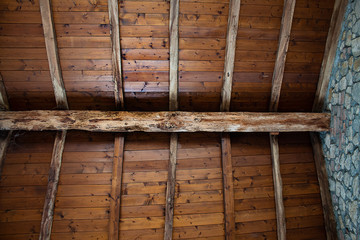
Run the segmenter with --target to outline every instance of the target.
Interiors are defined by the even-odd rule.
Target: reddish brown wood
[[[109,239],[114,240],[119,239],[119,225],[120,221],[121,191],[122,178],[124,154],[124,136],[120,135],[116,135],[114,145],[114,156],[113,160],[112,179],[111,181],[112,185],[111,189],[110,208],[110,213],[109,234]]]
[[[60,172],[63,152],[65,142],[66,134],[66,130],[57,133],[54,144],[52,156],[49,173],[48,179],[48,183],[43,212],[42,216],[40,234],[39,239],[50,239],[51,232],[53,220],[55,202],[58,186]]]

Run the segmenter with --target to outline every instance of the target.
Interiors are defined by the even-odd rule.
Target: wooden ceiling
[[[88,109],[115,110],[109,17],[107,0],[52,0],[52,6],[60,63],[70,109],[77,110]],[[169,100],[169,2],[157,0],[138,1],[134,0],[119,1],[120,31],[125,104],[127,110],[168,110]],[[179,11],[179,110],[192,111],[219,111],[225,53],[229,0],[224,0],[181,0]],[[11,110],[54,109],[56,105],[50,77],[38,0],[26,0],[22,1],[4,0],[0,2],[0,70],[9,98]],[[236,44],[234,75],[230,111],[267,111],[269,106],[273,72],[278,45],[283,5],[283,0],[243,0],[241,3],[239,25]],[[334,2],[327,0],[297,0],[295,9],[278,111],[311,111],[318,79]]]

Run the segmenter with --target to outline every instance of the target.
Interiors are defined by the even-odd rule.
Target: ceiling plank
[[[233,172],[231,154],[231,145],[230,134],[224,133],[221,138],[222,163],[223,178],[224,200],[224,206],[225,214],[224,212],[225,222],[225,237],[230,240],[235,239],[235,217],[234,199],[233,176]]]
[[[82,130],[96,132],[132,132],[136,131],[147,132],[248,132],[272,132],[315,131],[328,131],[330,127],[330,113],[276,113],[268,112],[264,113],[248,112],[158,112],[129,112],[107,111],[92,111],[74,110],[70,111],[52,110],[37,110],[35,111],[18,111],[0,112],[0,130],[25,130],[32,131],[55,130]]]
[[[115,240],[119,239],[119,229],[120,219],[121,191],[122,179],[124,155],[124,137],[119,134],[115,136],[113,164],[111,193],[110,202],[110,212],[109,235],[109,240]]]
[[[296,0],[285,0],[284,3],[283,12],[279,37],[279,43],[277,53],[274,70],[273,74],[271,96],[270,103],[269,107],[270,111],[277,111],[279,103],[281,89],[284,73],[286,57],[289,43],[292,23],[294,12]]]
[[[168,176],[166,194],[166,200],[165,217],[165,221],[164,240],[168,240],[172,239],[173,227],[174,202],[175,191],[176,175],[177,150],[178,146],[178,134],[176,133],[172,133],[170,137],[170,160],[168,170]]]
[[[270,134],[270,140],[271,152],[273,177],[275,197],[277,224],[277,239],[282,240],[286,240],[286,229],[285,210],[283,200],[283,195],[282,180],[280,170],[279,152],[278,135],[274,135]]]
[[[169,111],[173,111],[178,109],[178,91],[179,85],[178,80],[179,58],[179,25],[178,27],[179,19],[179,0],[171,0],[170,3],[169,29],[170,37],[169,41],[170,43],[170,68],[169,72],[170,76],[169,91]]]
[[[328,240],[336,240],[337,236],[336,223],[333,208],[331,195],[329,189],[329,185],[327,172],[325,164],[325,160],[323,154],[321,141],[317,133],[310,133],[311,142],[312,144],[314,157],[316,168],[319,184],[321,198],[322,202],[323,210],[323,214],[325,226],[326,235]]]
[[[112,49],[112,68],[114,83],[114,89],[116,109],[120,110],[124,110],[124,96],[123,85],[121,61],[121,53],[120,36],[119,19],[118,0],[108,0],[109,20],[111,28],[110,34]]]
[[[237,34],[238,30],[238,26],[240,11],[240,0],[230,0],[229,7],[229,11],[227,31],[226,44],[226,48],[224,68],[223,83],[221,94],[221,99],[220,111],[229,111],[230,107],[232,87],[233,73],[235,57],[236,43]]]
[[[57,44],[55,31],[54,27],[53,16],[51,6],[51,0],[39,0],[40,9],[41,15],[44,34],[46,48],[49,65],[50,72],[52,83],[54,90],[55,99],[57,104],[57,109],[69,109],[68,103],[61,70]]]
[[[341,30],[341,28],[346,10],[348,0],[335,0],[333,11],[326,43],[325,48],[320,74],[314,101],[313,106],[313,112],[321,112],[323,109],[326,96],[330,79],[332,69],[336,54],[339,37]]]
[[[40,234],[39,239],[44,240],[50,239],[51,232],[53,220],[53,215],[58,184],[61,166],[63,151],[65,143],[66,134],[66,130],[57,132],[55,139],[50,167],[49,173],[47,190],[45,198],[44,207],[42,216]]]

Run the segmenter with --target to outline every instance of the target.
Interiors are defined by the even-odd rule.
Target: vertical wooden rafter
[[[277,111],[279,102],[280,95],[284,72],[285,66],[286,57],[289,43],[292,23],[294,12],[296,0],[284,0],[283,14],[282,16],[281,27],[279,37],[279,41],[277,54],[275,64],[272,81],[272,86],[270,103],[269,107],[270,111]]]
[[[46,48],[49,65],[50,74],[54,91],[57,108],[65,110],[69,109],[68,103],[61,70],[55,31],[51,5],[51,0],[39,0],[40,9],[44,34]],[[56,134],[51,162],[50,166],[47,189],[41,223],[39,239],[50,239],[53,219],[53,214],[57,190],[61,166],[62,157],[67,131],[61,131]]]
[[[231,154],[231,142],[229,133],[224,133],[226,134],[222,134],[221,140],[222,162],[223,177],[224,201],[224,207],[225,213],[224,217],[225,223],[225,233],[226,239],[235,239],[235,229],[234,200],[233,177],[232,161]]]
[[[229,10],[227,31],[226,44],[224,68],[223,83],[221,95],[220,111],[224,111],[228,112],[230,109],[233,75],[235,57],[236,47],[236,40],[237,36],[240,11],[240,0],[230,0],[229,5]],[[230,134],[226,133],[221,135],[222,166],[223,177],[224,211],[225,233],[226,239],[235,239],[235,227],[234,204],[233,174],[232,168],[231,149],[231,143]]]
[[[279,41],[272,81],[271,100],[270,98],[269,111],[277,111],[278,109],[282,83],[283,79],[287,52],[289,43],[292,24],[293,18],[296,2],[296,0],[284,0],[283,12],[280,31],[279,36]],[[283,201],[282,190],[283,192],[282,184],[282,180],[280,171],[279,152],[278,136],[270,133],[270,141],[272,164],[274,188],[275,196],[275,200],[277,223],[277,238],[280,240],[286,239],[286,225],[285,210]]]
[[[348,0],[335,0],[335,2],[331,20],[324,53],[321,69],[313,106],[313,112],[321,112],[323,108],[330,79],[333,64],[335,59],[339,37],[341,30],[341,28],[346,10]]]
[[[279,150],[278,137],[279,136],[270,134],[270,140],[271,152],[273,177],[275,196],[276,215],[277,219],[277,235],[279,240],[285,240],[286,238],[286,226],[285,211],[283,202],[282,187],[282,180],[280,171]]]
[[[311,132],[310,137],[313,148],[313,152],[316,168],[319,184],[320,192],[322,203],[323,209],[324,219],[326,234],[328,240],[336,240],[337,236],[336,223],[333,208],[332,201],[329,189],[328,177],[325,164],[325,160],[323,155],[322,146],[319,135],[315,132]]]
[[[173,132],[170,136],[170,157],[168,171],[168,176],[166,194],[165,218],[165,222],[164,239],[167,240],[172,239],[173,227],[174,202],[175,191],[176,175],[177,150],[178,146],[178,134]]]
[[[56,136],[53,149],[52,156],[49,173],[47,191],[46,193],[44,207],[42,217],[40,233],[39,239],[41,240],[50,239],[51,232],[53,220],[53,214],[58,185],[61,166],[62,158],[66,135],[66,131],[59,131]]]
[[[112,67],[114,83],[114,89],[116,109],[120,110],[124,108],[124,96],[122,76],[121,61],[121,53],[120,36],[119,19],[118,0],[108,0],[109,21],[111,26],[110,30],[111,30],[110,34],[111,38],[112,52]]]
[[[178,24],[179,20],[179,0],[170,0],[170,7],[169,26],[169,30],[170,40],[169,38],[170,46],[170,65],[169,76],[170,80],[169,85],[169,111],[173,111],[178,109],[178,97],[179,85],[178,80],[179,58],[179,28]]]
[[[55,31],[51,7],[51,0],[39,0],[40,9],[41,15],[44,34],[46,48],[49,65],[50,72],[52,83],[54,90],[55,99],[57,104],[57,108],[62,109],[69,109],[63,80],[62,75],[59,58]]]
[[[121,195],[121,188],[122,180],[123,164],[124,156],[123,158],[124,150],[124,137],[120,134],[115,135],[114,150],[113,168],[112,179],[111,195],[110,202],[110,212],[109,235],[109,240],[115,240],[119,239],[119,231],[120,215],[120,211],[121,201],[120,203]]]
[[[235,57],[236,45],[236,41],[238,29],[238,25],[240,12],[240,0],[230,0],[229,7],[229,11],[227,31],[225,57],[223,83],[221,94],[221,100],[220,111],[229,111],[230,107],[232,87],[233,73]]]
[[[174,111],[178,109],[178,99],[179,83],[178,79],[179,59],[179,4],[180,0],[170,0],[169,30],[170,54],[169,87],[169,110]],[[165,220],[164,239],[168,240],[172,239],[173,227],[174,203],[176,176],[177,151],[178,145],[178,134],[173,132],[170,136],[170,156],[168,170],[168,176],[166,192]]]
[[[1,131],[0,134],[0,175],[1,177],[2,168],[4,160],[5,160],[7,149],[9,145],[12,134],[12,131]],[[3,110],[9,110],[9,105],[6,91],[2,77],[1,72],[0,74],[0,109]]]

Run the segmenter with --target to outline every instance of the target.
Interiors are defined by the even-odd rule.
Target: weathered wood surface
[[[59,177],[60,173],[62,158],[66,135],[66,130],[57,133],[54,144],[51,162],[49,171],[47,191],[46,193],[44,207],[42,216],[40,234],[39,239],[50,239],[51,231],[53,222],[55,201],[58,188]]]
[[[236,40],[237,36],[239,19],[240,11],[240,0],[231,0],[229,4],[229,11],[227,31],[226,42],[225,58],[223,80],[223,84],[221,94],[222,99],[220,107],[221,111],[230,111],[230,104],[232,88],[233,74],[235,58],[236,46]]]
[[[230,134],[226,133],[222,135],[221,140],[222,158],[221,156],[222,162],[222,169],[224,196],[224,205],[225,229],[225,233],[226,239],[235,239],[235,232],[234,199],[233,176],[232,160],[231,157],[231,145]]]
[[[121,61],[121,51],[120,38],[119,19],[118,0],[108,0],[109,22],[111,27],[110,31],[112,51],[112,68],[114,83],[115,99],[116,109],[124,109],[124,96],[122,76]]]
[[[2,74],[0,72],[0,110],[9,110],[9,104],[6,90],[3,80]]]
[[[123,170],[124,150],[124,136],[119,135],[115,136],[114,150],[113,165],[112,172],[111,189],[110,208],[110,212],[109,235],[109,239],[114,240],[119,239],[119,234],[120,212],[120,208],[122,177]]]
[[[288,49],[293,18],[296,0],[285,0],[284,3],[283,13],[279,38],[279,43],[277,53],[274,70],[273,74],[271,95],[270,106],[270,111],[277,111],[280,97],[281,87],[283,79],[285,67],[285,63]]]
[[[281,240],[285,240],[286,238],[286,229],[285,210],[283,200],[283,188],[282,179],[280,171],[279,149],[278,136],[276,135],[271,135],[270,133],[270,143],[271,151],[272,165],[273,177],[275,197],[276,214],[277,224],[277,239]]]
[[[314,158],[316,167],[317,175],[319,183],[321,199],[322,200],[323,214],[326,233],[328,240],[334,240],[338,239],[337,236],[336,223],[333,208],[331,195],[329,189],[329,185],[326,167],[325,164],[325,160],[323,155],[322,146],[319,136],[315,133],[310,133],[310,137],[313,149]]]
[[[346,9],[348,0],[336,0],[334,6],[333,12],[331,20],[328,34],[326,42],[324,54],[318,83],[312,110],[315,112],[321,112],[323,108],[328,87],[330,79],[330,76],[335,57],[338,44],[338,41],[344,16]]]
[[[0,175],[1,177],[2,167],[3,165],[5,160],[6,154],[10,141],[12,135],[12,131],[1,131],[0,134]]]
[[[132,132],[136,131],[149,132],[253,132],[281,132],[304,131],[325,131],[329,130],[330,124],[330,114],[326,113],[267,113],[233,112],[226,113],[218,112],[126,112],[102,111],[56,111],[38,110],[36,111],[24,111],[0,112],[0,130],[27,130],[31,131],[54,130],[81,130],[99,132]]]
[[[178,78],[179,72],[178,74],[179,66],[179,0],[171,0],[170,3],[169,29],[170,35],[170,67],[169,76],[170,80],[169,91],[169,110],[173,111],[178,109],[178,94],[179,82]]]
[[[176,171],[178,140],[178,134],[176,133],[172,133],[170,137],[170,159],[168,169],[168,176],[166,192],[166,199],[165,216],[165,220],[164,239],[167,240],[172,239],[173,229],[174,204],[175,191],[176,177]]]
[[[39,0],[40,9],[44,34],[46,48],[51,78],[54,90],[55,100],[59,109],[69,109],[64,85],[58,52],[57,42],[52,13],[51,2],[50,0]]]

